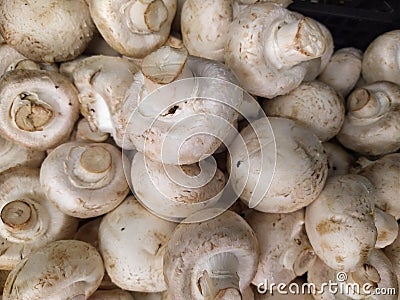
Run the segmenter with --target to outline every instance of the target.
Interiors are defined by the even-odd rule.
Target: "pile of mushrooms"
[[[54,0],[14,1],[0,0],[0,261],[0,300],[72,299],[77,300],[195,300],[338,299],[399,300],[400,270],[400,71],[400,28],[376,37],[366,49],[346,48],[336,49],[329,29],[322,23],[290,9],[291,0]],[[327,289],[327,283],[336,284],[338,290]],[[307,285],[321,290],[302,290]]]

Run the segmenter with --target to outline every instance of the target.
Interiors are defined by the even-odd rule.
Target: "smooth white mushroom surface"
[[[242,299],[240,295],[248,288],[257,270],[258,258],[258,244],[255,234],[249,225],[237,214],[228,210],[214,218],[197,223],[182,223],[178,225],[167,244],[164,259],[164,276],[172,299],[177,300],[191,299],[195,300],[212,299]]]
[[[328,178],[325,187],[317,199],[306,208],[305,223],[306,231],[311,244],[315,252],[323,262],[327,264],[329,267],[339,271],[353,271],[363,265],[367,260],[372,249],[374,249],[377,237],[377,230],[375,226],[374,215],[374,197],[373,188],[369,180],[361,175],[340,175]]]
[[[88,7],[84,0],[72,0],[68,1],[60,0],[42,0],[26,1],[22,0],[10,1],[5,0],[0,2],[0,12],[3,17],[0,19],[0,33],[8,44],[25,56],[35,61],[54,62],[66,61],[75,58],[84,51],[92,37],[94,29],[94,25],[90,16]]]
[[[328,176],[340,175],[344,175],[349,173],[352,165],[355,159],[353,157],[347,150],[343,148],[340,144],[332,142],[323,142],[323,146],[326,152],[328,160]]]
[[[299,86],[286,95],[276,97],[272,99],[263,101],[263,109],[268,117],[282,117],[292,119],[313,131],[321,141],[327,141],[334,137],[340,130],[344,121],[345,113],[344,99],[330,86],[320,81],[311,81],[309,82],[304,82]]]
[[[79,115],[79,103],[77,90],[67,78],[55,72],[40,70],[15,70],[7,73],[0,79],[0,133],[3,137],[24,147],[37,150],[46,150],[60,144],[68,138]]]
[[[95,217],[107,213],[116,207],[122,202],[129,192],[129,186],[125,177],[123,166],[123,161],[121,151],[116,147],[110,144],[104,143],[87,143],[71,142],[62,144],[52,151],[46,158],[41,166],[40,175],[40,183],[48,199],[54,203],[60,210],[69,215],[81,218]]]
[[[145,292],[160,292],[166,290],[166,286],[163,275],[163,259],[167,243],[177,224],[159,218],[148,211],[132,196],[126,199],[115,209],[103,217],[99,230],[99,238],[100,252],[102,255],[107,272],[113,282],[119,287],[126,290]]]
[[[101,256],[95,248],[89,244],[81,241],[71,240],[63,240],[50,243],[25,258],[10,272],[5,285],[3,295],[3,300],[46,300],[57,299],[61,300],[76,299],[88,299],[90,295],[94,293],[98,287],[104,274],[104,268]]]
[[[315,20],[294,13],[276,4],[266,3],[256,3],[242,10],[229,27],[228,37],[225,47],[225,62],[238,77],[242,86],[250,93],[268,98],[272,98],[276,96],[286,94],[298,86],[307,75],[308,81],[319,74],[322,62],[321,57],[328,53],[323,62],[328,61],[333,50],[332,38],[328,30]],[[313,69],[313,76],[306,74]],[[317,64],[313,59],[318,59]]]
[[[247,126],[235,140],[230,147],[230,156],[228,160],[230,174],[233,188],[240,198],[256,210],[273,213],[286,213],[295,211],[308,205],[316,199],[324,186],[328,173],[327,158],[322,145],[318,138],[308,129],[291,120],[283,118],[269,118],[269,122],[263,119],[258,120]]]
[[[395,84],[390,82],[383,81],[381,82],[372,83],[356,89],[350,94],[347,100],[347,111],[344,123],[340,131],[337,136],[338,141],[344,146],[362,155],[382,155],[394,152],[400,149],[400,87]]]
[[[390,81],[399,85],[400,85],[400,62],[398,58],[400,54],[400,30],[393,30],[385,33],[379,36],[373,41],[371,43],[366,50],[363,56],[362,75],[366,82],[370,83],[378,81]]]
[[[78,226],[78,220],[63,213],[58,209],[47,199],[39,181],[39,169],[34,169],[21,167],[11,169],[0,174],[0,269],[6,269],[10,270],[25,257],[31,252],[53,241],[58,240],[72,238]]]
[[[145,1],[139,0],[113,0],[109,1],[87,0],[92,18],[102,36],[109,45],[119,53],[131,57],[136,57],[141,58],[155,50],[164,44],[168,38],[172,22],[176,12],[177,0],[149,0]]]

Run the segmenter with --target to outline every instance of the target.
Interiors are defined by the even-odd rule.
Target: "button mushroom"
[[[143,57],[155,50],[164,44],[168,38],[171,26],[176,10],[176,0],[138,0],[108,1],[88,0],[90,12],[94,22],[103,37],[109,45],[121,54],[131,57]]]
[[[345,120],[341,130],[336,137],[342,145],[362,155],[383,155],[389,153],[394,152],[400,148],[400,108],[400,87],[391,82],[377,82],[355,89],[349,96],[347,100],[347,112]]]
[[[228,161],[229,170],[234,190],[250,207],[263,212],[278,213],[286,213],[295,211],[306,206],[316,199],[323,188],[327,177],[327,159],[322,144],[312,132],[291,120],[283,118],[270,118],[269,122],[261,118],[247,126],[235,140],[229,149],[231,154]]]
[[[39,0],[31,1],[17,0],[15,1],[0,1],[0,13],[4,17],[0,19],[0,32],[7,43],[28,58],[35,61],[56,62],[64,61],[72,59],[76,57],[84,51],[92,37],[94,29],[94,25],[91,19],[88,7],[84,0],[72,0],[68,1],[58,0]]]
[[[97,129],[93,130],[90,126],[89,122],[86,118],[82,118],[77,124],[76,127],[75,140],[79,141],[88,142],[105,142],[109,138],[109,134],[107,133],[102,132]]]
[[[130,196],[115,209],[104,216],[100,225],[99,232],[99,238],[100,252],[103,257],[106,270],[113,283],[124,290],[147,292],[159,292],[166,290],[166,286],[163,276],[163,259],[166,245],[177,224],[159,218],[147,211],[134,197]]]
[[[325,60],[329,61],[333,44],[329,31],[316,21],[312,19],[298,15],[276,4],[268,3],[258,3],[250,6],[242,11],[234,20],[229,28],[228,37],[225,47],[225,62],[238,77],[242,86],[250,93],[268,98],[272,98],[276,96],[286,94],[299,85],[307,75],[311,68],[315,68],[315,75],[310,77],[316,77],[321,69],[321,60],[315,65],[314,59],[319,59],[324,56],[324,65]]]
[[[322,82],[316,81],[304,82],[299,86],[286,95],[276,97],[269,100],[264,100],[263,105],[264,110],[268,116],[289,118],[294,120],[313,131],[321,141],[327,141],[334,137],[340,130],[344,121],[345,113],[344,100],[333,88]]]
[[[6,282],[3,294],[3,300],[31,300],[54,299],[66,300],[69,299],[88,299],[91,294],[96,290],[100,283],[104,273],[104,266],[100,255],[96,249],[91,245],[81,241],[71,240],[64,240],[51,243],[31,254],[19,263],[10,273]]]
[[[63,239],[72,238],[78,226],[78,220],[68,216],[57,209],[46,197],[39,183],[39,170],[22,167],[18,167],[9,170],[0,174],[0,269],[11,269],[26,256],[31,252],[53,241]]]
[[[326,152],[328,159],[328,176],[340,175],[344,175],[349,173],[354,160],[353,156],[349,153],[341,146],[337,143],[331,142],[323,142],[323,146]]]
[[[121,152],[115,146],[104,143],[87,143],[71,142],[60,145],[47,156],[42,165],[40,172],[40,182],[49,200],[53,202],[56,206],[66,214],[80,218],[86,218],[98,216],[107,213],[119,205],[124,199],[129,192],[129,187],[124,174]]]
[[[250,284],[257,270],[258,258],[258,242],[252,229],[239,215],[230,211],[226,211],[215,218],[198,223],[182,223],[176,228],[167,245],[164,260],[164,274],[170,295],[175,300],[185,300],[189,298],[194,300],[213,299],[242,299],[241,295]]]
[[[363,265],[367,260],[371,251],[375,246],[377,235],[373,214],[374,214],[374,201],[373,188],[370,182],[363,176],[348,174],[350,175],[340,175],[328,178],[325,187],[317,199],[306,208],[305,223],[306,231],[313,249],[322,261],[335,270],[344,271],[353,271]]]
[[[58,73],[41,70],[14,70],[5,74],[0,81],[0,135],[9,140],[30,149],[41,150],[45,150],[57,146],[67,139],[72,131],[75,122],[78,118],[79,110],[78,94],[72,83],[66,78]]]
[[[398,230],[399,232],[399,227],[397,222],[395,218],[391,215],[376,207],[375,208],[375,225],[377,229],[377,240],[374,248],[383,248],[393,243],[397,236]]]

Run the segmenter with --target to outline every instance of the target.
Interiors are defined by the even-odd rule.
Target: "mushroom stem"
[[[6,225],[15,230],[26,230],[33,227],[36,222],[34,215],[34,211],[35,212],[27,202],[23,200],[19,200],[10,202],[3,207],[0,214],[2,222]]]
[[[350,95],[348,99],[348,109],[352,114],[354,116],[358,118],[370,118],[379,117],[385,109],[387,109],[390,104],[390,100],[388,96],[383,92],[378,91],[374,92],[371,92],[363,88],[359,88]]]
[[[164,23],[168,18],[168,10],[163,1],[161,0],[155,0],[151,1],[147,0],[138,0],[129,2],[124,6],[121,9],[125,14],[128,26],[132,32],[146,34],[146,33],[157,32],[159,31]]]
[[[242,299],[239,287],[239,277],[237,273],[238,263],[236,256],[231,253],[222,253],[214,256],[209,260],[208,269],[204,271],[202,276],[199,281],[201,292],[205,300],[228,299]]]
[[[284,67],[292,67],[302,62],[317,58],[322,56],[326,48],[324,35],[317,23],[313,20],[307,17],[303,18],[287,24],[283,24],[277,27],[276,38],[276,44],[275,55],[277,59],[272,59],[271,62],[279,68]],[[267,46],[266,49],[271,48]]]

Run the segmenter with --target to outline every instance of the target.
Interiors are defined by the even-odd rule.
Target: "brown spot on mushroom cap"
[[[324,220],[317,224],[316,230],[317,230],[320,235],[323,235],[331,233],[340,231],[343,229],[342,226],[342,222],[339,220],[333,217],[328,220]]]

